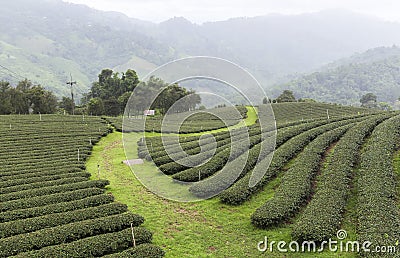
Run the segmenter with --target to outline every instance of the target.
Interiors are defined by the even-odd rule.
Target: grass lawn
[[[280,177],[271,182],[263,191],[244,204],[238,207],[221,204],[217,198],[199,202],[184,203],[162,199],[148,190],[139,182],[128,166],[121,162],[126,159],[122,143],[122,133],[114,132],[101,140],[94,148],[91,156],[87,162],[87,170],[92,173],[92,179],[98,178],[98,170],[96,166],[100,165],[100,178],[110,180],[110,186],[106,189],[114,195],[117,201],[127,204],[132,212],[143,215],[146,219],[144,226],[154,233],[153,243],[163,248],[166,252],[166,257],[260,257],[355,257],[351,254],[325,253],[318,254],[312,253],[305,254],[293,253],[262,253],[257,250],[257,243],[263,240],[266,235],[270,241],[282,241],[290,242],[290,224],[274,228],[267,231],[255,228],[250,222],[250,217],[254,210],[274,195],[274,190],[280,183]],[[154,177],[160,176],[155,166],[146,161],[143,165],[135,165],[133,169],[148,176],[148,180]],[[133,133],[128,135],[133,142],[143,136],[139,133]],[[129,150],[133,155],[138,151],[135,147]],[[181,190],[183,194],[190,194],[181,189],[173,189],[177,191]],[[172,185],[165,180],[165,185]]]

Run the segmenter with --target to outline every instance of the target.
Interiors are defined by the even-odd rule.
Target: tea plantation
[[[144,133],[139,127],[124,132],[135,140],[135,156],[144,160],[144,164],[134,168],[150,178],[165,174],[172,187],[179,187],[175,180],[192,183],[186,194],[193,197],[216,196],[211,199],[196,203],[178,203],[160,198],[144,188],[122,161],[124,157],[122,142],[122,118],[44,115],[14,116],[0,116],[0,257],[164,257],[253,257],[261,254],[267,257],[377,257],[377,253],[360,251],[340,255],[329,251],[283,254],[276,251],[262,254],[257,249],[257,243],[268,235],[280,240],[314,241],[319,245],[329,239],[337,239],[337,231],[345,228],[349,233],[348,239],[372,243],[371,247],[397,247],[400,237],[400,215],[399,193],[400,161],[400,114],[396,112],[380,112],[366,109],[317,103],[284,103],[272,105],[275,114],[277,130],[273,148],[262,149],[263,144],[271,141],[274,132],[260,127],[257,121],[240,127],[239,122],[247,118],[249,110],[243,107],[221,109],[219,114],[231,122],[224,124],[213,116],[195,114],[179,129],[160,134],[161,118],[152,118]],[[264,176],[255,184],[251,184],[251,174],[262,171]],[[378,257],[396,257],[397,253],[380,253]],[[185,114],[174,114],[179,121]]]
[[[162,257],[164,253],[162,249],[151,244],[153,233],[141,226],[145,219],[140,215],[129,212],[126,205],[115,201],[112,193],[106,193],[107,180],[89,180],[90,174],[85,171],[85,162],[95,144],[103,137],[110,133],[111,129],[102,119],[93,117],[44,115],[31,115],[27,116],[0,116],[0,257],[97,257],[107,255],[118,257]],[[134,244],[132,233],[135,239],[135,248]]]

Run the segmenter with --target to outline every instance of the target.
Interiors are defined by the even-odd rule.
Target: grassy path
[[[111,183],[107,190],[115,196],[117,201],[127,204],[131,211],[143,215],[146,219],[144,226],[154,233],[154,244],[161,246],[167,253],[166,257],[260,257],[332,257],[332,254],[326,253],[319,254],[261,253],[257,250],[257,243],[263,240],[266,235],[270,240],[290,242],[290,224],[265,231],[255,228],[250,222],[250,215],[269,198],[274,195],[274,189],[279,185],[281,178],[279,177],[272,182],[260,193],[243,205],[235,207],[221,204],[217,198],[200,202],[190,203],[180,203],[163,199],[147,190],[136,178],[128,166],[121,162],[126,159],[122,144],[122,133],[112,133],[100,141],[94,148],[91,156],[87,162],[87,170],[92,173],[94,179],[98,177],[97,166],[100,165],[100,178],[108,179]],[[156,167],[148,162],[142,165],[135,165],[134,169],[153,176],[158,173]],[[133,138],[143,136],[138,134],[132,134]],[[336,257],[352,257],[342,255]],[[136,152],[133,148],[131,151]]]

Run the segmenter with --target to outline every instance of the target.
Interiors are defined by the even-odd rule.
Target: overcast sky
[[[175,16],[179,17],[182,16],[196,23],[202,23],[206,21],[211,21],[224,20],[234,17],[250,17],[264,15],[273,13],[290,14],[295,14],[318,11],[328,9],[346,9],[375,16],[390,21],[396,21],[400,22],[400,1],[396,0],[63,0],[69,2],[84,4],[100,10],[117,11],[124,13],[128,16],[144,20],[156,22],[164,21]]]

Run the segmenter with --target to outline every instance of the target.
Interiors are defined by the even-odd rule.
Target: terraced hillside
[[[141,226],[145,219],[140,215],[129,212],[126,205],[115,201],[113,195],[106,193],[107,180],[89,180],[90,174],[85,171],[85,161],[91,153],[93,145],[110,132],[110,127],[99,118],[91,117],[43,115],[32,115],[28,116],[0,116],[0,257],[97,257],[107,255],[111,257],[153,256],[162,257],[164,252],[159,248],[151,244],[152,232]],[[132,233],[134,234],[136,247],[133,247]]]
[[[190,133],[206,132],[212,130],[220,129],[228,126],[232,126],[238,124],[243,119],[247,118],[247,109],[243,106],[237,106],[236,109],[229,107],[216,108],[207,110],[204,110],[204,112],[194,111],[179,113],[175,113],[162,117],[149,117],[145,118],[141,116],[135,117],[126,117],[124,132],[140,132],[145,128],[146,132],[167,133],[179,133],[183,134]],[[122,127],[123,121],[122,117],[108,117],[104,118],[115,127],[117,131],[122,131]],[[175,128],[176,124],[182,124],[177,128]]]
[[[268,129],[261,128],[247,108],[246,126],[233,125],[230,132],[226,128],[198,133],[194,126],[192,132],[179,134],[179,143],[185,154],[180,153],[171,134],[146,133],[143,140],[143,132],[129,132],[124,135],[134,143],[130,155],[144,159],[144,164],[131,167],[135,173],[174,191],[182,187],[176,180],[192,183],[183,194],[192,197],[202,197],[220,193],[213,198],[201,202],[183,203],[163,199],[147,190],[122,160],[126,159],[121,132],[110,133],[110,128],[102,118],[73,116],[0,116],[0,165],[0,257],[159,257],[164,255],[168,257],[257,257],[261,255],[268,257],[377,257],[377,253],[360,251],[332,252],[326,249],[321,252],[306,251],[281,253],[277,249],[260,252],[256,246],[267,237],[271,241],[316,241],[318,249],[324,240],[340,240],[337,236],[338,230],[347,230],[346,241],[372,242],[371,249],[385,246],[387,253],[380,252],[379,257],[396,257],[395,249],[400,238],[399,178],[400,174],[400,114],[396,112],[373,112],[363,109],[315,103],[290,103],[273,105],[277,120],[276,148],[272,158],[272,149],[262,150],[261,145],[271,139]],[[264,176],[254,185],[250,184],[252,173],[264,172]],[[232,185],[225,189],[232,176],[236,176]],[[133,248],[132,225],[137,247]],[[187,154],[197,157],[188,159]]]
[[[247,116],[246,112],[249,111],[243,106],[237,106],[237,112],[229,107],[209,109],[203,112],[210,112],[216,115],[204,114],[206,113],[195,114],[195,112],[188,112],[170,115],[168,121],[164,122],[163,133],[178,133],[178,130],[172,130],[171,125],[175,122],[180,121],[184,118],[184,122],[179,129],[179,133],[189,133],[204,132],[238,124],[241,119],[245,119]],[[321,103],[313,103],[297,102],[295,103],[282,103],[272,104],[273,111],[278,125],[290,122],[296,122],[327,118],[338,118],[351,115],[355,115],[378,112],[363,108]],[[162,118],[157,117],[155,118],[147,118],[145,128],[146,132],[161,132],[161,128]],[[125,130],[133,132],[138,132],[142,131],[143,117],[126,118],[131,121]],[[122,131],[122,125],[123,121],[122,117],[108,117],[104,118],[115,127],[117,131]]]
[[[320,242],[336,239],[338,230],[345,229],[351,234],[347,240],[371,241],[370,252],[359,251],[358,255],[368,257],[376,257],[375,248],[386,248],[382,255],[392,257],[400,239],[400,217],[398,183],[398,172],[393,164],[393,157],[400,146],[400,114],[395,112],[383,112],[369,113],[362,109],[337,106],[331,109],[329,120],[326,112],[327,106],[323,104],[310,104],[295,103],[274,105],[274,110],[277,115],[277,126],[276,149],[269,167],[268,167],[271,151],[260,152],[261,143],[270,139],[261,137],[262,130],[255,124],[249,127],[214,133],[205,138],[203,133],[201,141],[198,135],[181,137],[178,145],[167,135],[146,138],[138,140],[138,156],[155,163],[158,169],[173,179],[186,182],[195,182],[189,189],[190,194],[200,197],[211,195],[225,189],[233,175],[237,175],[235,183],[214,198],[219,200],[220,205],[254,207],[247,219],[255,227],[268,232],[277,228],[284,228],[290,230],[290,240]],[[259,183],[250,186],[251,174],[256,171],[266,172]],[[270,191],[269,184],[273,184],[273,195],[269,195],[261,200],[265,190]],[[313,112],[313,119],[303,120],[308,111]],[[256,199],[258,203],[256,208],[251,203]],[[249,137],[248,143],[239,139]],[[245,164],[243,169],[238,170],[241,164]],[[318,254],[329,256],[326,252]],[[186,154],[195,156],[188,158]],[[190,161],[190,165],[182,165]],[[350,255],[358,252],[353,250]]]

